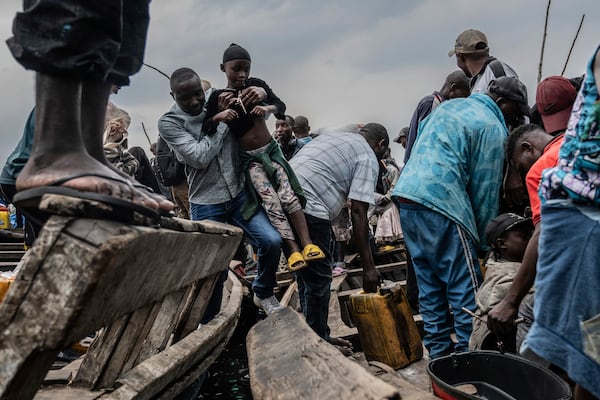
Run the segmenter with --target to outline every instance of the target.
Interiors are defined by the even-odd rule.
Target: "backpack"
[[[159,136],[157,143],[156,157],[156,161],[154,164],[154,171],[158,179],[163,186],[175,186],[180,184],[186,179],[185,164],[177,160],[176,156],[173,150],[170,149],[162,137]]]

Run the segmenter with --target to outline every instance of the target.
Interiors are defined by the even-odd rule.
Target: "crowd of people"
[[[36,105],[28,120],[22,140],[5,165],[0,181],[4,200],[23,206],[27,216],[32,199],[62,187],[62,194],[93,198],[150,215],[168,214],[176,208],[182,218],[227,222],[240,227],[258,255],[257,276],[253,283],[254,303],[269,315],[282,308],[273,292],[282,250],[298,284],[301,307],[308,324],[322,338],[342,347],[349,343],[330,337],[327,322],[332,275],[346,272],[342,256],[350,237],[361,257],[363,290],[374,293],[381,281],[373,258],[373,242],[384,248],[403,239],[407,250],[409,302],[424,317],[424,342],[431,360],[458,351],[501,347],[561,370],[575,383],[575,399],[600,398],[600,310],[599,237],[600,113],[600,50],[596,49],[582,78],[570,79],[551,75],[537,85],[535,104],[531,108],[526,89],[513,67],[491,56],[486,35],[472,28],[460,34],[448,56],[455,57],[458,70],[448,73],[440,90],[419,100],[408,125],[394,139],[406,149],[402,168],[390,155],[388,130],[374,121],[311,135],[308,117],[286,115],[286,105],[264,80],[251,76],[252,55],[243,47],[233,43],[224,50],[219,66],[225,77],[224,89],[215,89],[191,68],[179,68],[169,76],[173,106],[158,119],[159,141],[153,146],[156,157],[148,161],[143,150],[127,147],[128,114],[108,102],[108,94],[129,83],[129,76],[141,68],[148,18],[148,0],[110,1],[111,7],[82,6],[77,1],[46,3],[54,11],[51,21],[46,7],[29,5],[17,15],[9,47],[20,64],[36,71]],[[219,310],[226,269],[215,288],[202,322],[210,320]],[[71,45],[80,34],[95,38],[93,48],[83,49]],[[272,114],[276,120],[274,132],[269,132],[265,120]],[[53,28],[68,23],[72,32]],[[161,157],[173,158],[163,165]]]

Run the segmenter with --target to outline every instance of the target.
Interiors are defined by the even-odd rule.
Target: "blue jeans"
[[[329,340],[328,315],[331,281],[332,283],[331,265],[331,254],[330,250],[332,242],[331,225],[330,221],[318,218],[305,214],[308,229],[313,243],[321,248],[325,254],[325,258],[320,260],[310,261],[308,267],[295,272],[298,285],[300,302],[308,325],[322,338]]]
[[[246,221],[241,214],[241,207],[245,200],[246,193],[242,192],[231,200],[223,203],[207,205],[202,205],[190,203],[191,220],[200,220],[204,219],[232,224],[241,228],[252,245],[258,250],[258,274],[252,285],[254,293],[260,298],[266,298],[273,295],[273,289],[276,284],[276,276],[281,250],[281,236],[270,223],[263,209],[259,208],[254,216]],[[204,316],[214,316],[219,311],[222,292],[222,283],[226,277],[226,269],[220,284],[216,286]]]
[[[476,310],[475,294],[482,280],[474,242],[460,226],[441,214],[421,205],[401,203],[400,214],[405,242],[413,261],[419,292],[419,303],[425,331],[424,343],[432,359],[453,352],[450,335],[452,328],[448,304],[452,307],[454,319],[454,330],[459,343],[454,346],[454,351],[467,351],[469,339],[472,331],[472,318],[460,309],[464,307],[472,311]]]

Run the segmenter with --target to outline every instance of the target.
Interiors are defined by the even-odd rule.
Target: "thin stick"
[[[576,34],[570,47],[568,55],[561,73],[561,77],[565,73],[572,51],[579,34],[582,27],[583,21],[584,23],[585,14],[583,14],[578,28]]]
[[[142,128],[145,135],[150,145],[152,145],[151,139],[149,137],[149,135],[148,135],[143,122],[141,122]]]
[[[156,71],[168,79],[170,79],[169,75],[168,75],[159,69],[153,66],[146,63],[143,63],[143,65]]]
[[[541,82],[544,52],[546,39],[547,35],[547,31],[549,15],[550,8],[551,4],[551,0],[548,0],[547,8],[545,18],[545,23],[544,27],[542,44],[539,64],[538,71],[537,83]]]
[[[463,311],[472,317],[484,323],[487,323],[487,321],[468,309],[464,307],[462,307],[462,311]],[[513,324],[516,325],[524,322],[526,320],[523,318],[518,318],[513,321]]]

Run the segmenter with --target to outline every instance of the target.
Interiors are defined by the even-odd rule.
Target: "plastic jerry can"
[[[9,273],[4,273],[0,274],[0,303],[2,302],[6,295],[10,286],[14,281],[15,277],[12,273],[8,272]]]
[[[422,358],[423,354],[423,348],[418,329],[415,323],[405,294],[399,283],[392,283],[382,286],[377,293],[367,293],[361,292],[350,296],[350,306],[351,314],[357,326],[361,344],[367,360],[383,362],[395,369],[402,368],[409,364]]]
[[[9,229],[10,227],[10,218],[9,209],[5,206],[0,206],[0,229]]]

